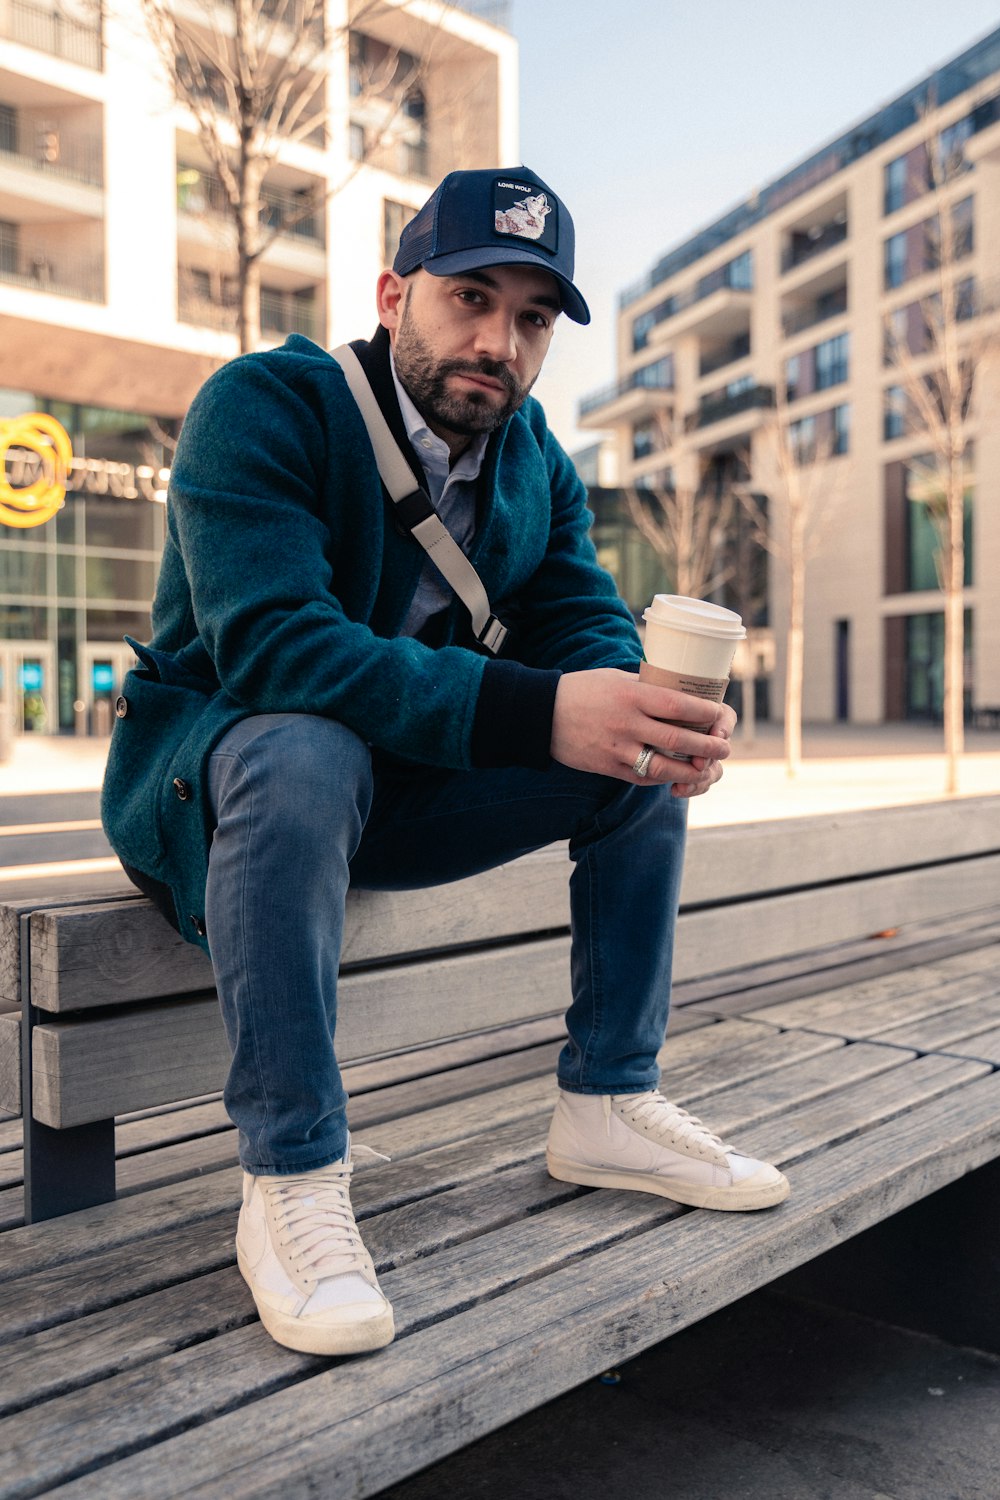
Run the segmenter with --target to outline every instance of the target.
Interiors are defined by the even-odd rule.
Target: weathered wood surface
[[[21,919],[43,906],[51,910],[62,906],[78,906],[81,900],[97,903],[120,900],[130,892],[139,895],[125,876],[121,873],[88,878],[76,877],[74,895],[52,894],[48,882],[33,883],[30,895],[11,900],[4,898],[0,887],[0,999],[13,1003],[20,1003],[20,972]]]
[[[557,1042],[546,1022],[493,1034],[482,1061],[446,1042],[419,1059],[359,1064],[365,1087],[351,1102],[355,1140],[389,1151],[393,1162],[359,1169],[354,1200],[397,1318],[397,1343],[365,1361],[321,1361],[282,1350],[262,1333],[232,1258],[240,1182],[236,1167],[205,1171],[212,1150],[233,1149],[217,1100],[208,1098],[157,1119],[145,1112],[120,1126],[121,1169],[156,1176],[155,1157],[188,1158],[205,1176],[136,1192],[120,1202],[0,1235],[0,1325],[5,1375],[0,1397],[0,1496],[21,1499],[57,1491],[64,1500],[341,1494],[367,1495],[711,1311],[1000,1153],[1000,1077],[988,1063],[902,1043],[903,1028],[970,1026],[970,1036],[993,1030],[982,978],[993,964],[993,945],[850,983],[856,960],[814,974],[818,1006],[850,1022],[875,1005],[882,1030],[861,1039],[810,1026],[799,997],[766,1005],[766,986],[749,988],[746,1015],[715,1018],[700,1005],[683,1011],[662,1055],[668,1091],[742,1146],[785,1164],[794,1186],[789,1203],[756,1215],[711,1215],[640,1194],[593,1192],[548,1180],[542,1154],[553,1093],[551,1065]]]
[[[58,1129],[222,1087],[228,1068],[228,1050],[214,993],[199,999],[178,998],[165,1005],[141,1005],[93,1018],[46,1022],[35,1027],[32,1063],[34,1117]],[[557,937],[506,949],[489,949],[395,967],[386,971],[363,971],[344,975],[338,991],[338,1057],[348,1060],[478,1029],[502,1020],[515,1021],[564,1010],[569,1000],[568,939]]]
[[[73,1482],[72,1477],[142,1441],[160,1443],[150,1456],[126,1457],[102,1478],[107,1495],[256,1494],[338,1492],[349,1481],[362,1496],[469,1439],[467,1397],[473,1392],[477,1434],[669,1333],[862,1228],[1000,1149],[1000,1080],[992,1076],[941,1095],[918,1111],[919,1089],[909,1091],[909,1108],[882,1127],[815,1155],[792,1200],[773,1213],[733,1218],[675,1211],[670,1204],[626,1194],[586,1194],[385,1275],[385,1286],[400,1311],[398,1342],[366,1365],[360,1382],[356,1362],[337,1366],[277,1349],[254,1324],[232,1329],[51,1400],[10,1420],[2,1494],[34,1495],[70,1477],[66,1495],[85,1494],[95,1475]],[[162,1323],[151,1306],[144,1310],[162,1338]],[[191,1420],[212,1425],[173,1436]],[[203,1319],[220,1300],[200,1298]],[[379,1220],[371,1218],[366,1231],[376,1240]]]
[[[0,1109],[13,1115],[20,1115],[22,1107],[21,1088],[21,1017],[19,1009],[4,1010],[0,1014]]]
[[[176,998],[166,1005],[130,1007],[87,1023],[54,1021],[36,1027],[32,1070],[35,1119],[59,1129],[222,1087],[228,1063],[228,1051],[213,993],[200,999]],[[568,1002],[568,938],[556,937],[506,947],[481,949],[373,970],[344,973],[341,986],[338,1025],[339,1055],[349,1060],[477,1030],[499,1020],[518,1021],[562,1011]],[[893,924],[909,909],[919,916],[937,915],[951,903],[960,909],[983,895],[977,861],[952,866],[944,897],[937,871],[922,871],[782,897],[682,917],[678,930],[677,969],[680,979],[709,955],[737,951],[747,960],[772,957],[783,947],[800,950],[843,930],[855,935],[867,922]],[[3,1049],[8,1064],[0,1073],[0,1103],[11,1109],[20,1101],[12,1075],[18,1042]],[[58,914],[41,914],[32,921],[58,920]]]

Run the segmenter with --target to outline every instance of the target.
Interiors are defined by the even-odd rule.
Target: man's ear
[[[406,288],[406,280],[391,269],[386,269],[380,274],[377,284],[377,304],[380,323],[393,335],[398,328],[401,317]]]

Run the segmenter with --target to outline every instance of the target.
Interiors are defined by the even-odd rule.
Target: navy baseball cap
[[[580,325],[590,323],[590,311],[573,282],[575,236],[572,218],[559,197],[528,168],[454,171],[446,176],[414,219],[404,228],[392,269],[403,276],[420,267],[434,275],[447,276],[492,266],[516,264],[541,267],[559,282],[564,312]]]

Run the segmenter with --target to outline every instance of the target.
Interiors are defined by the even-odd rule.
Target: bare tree
[[[836,436],[832,418],[808,417],[790,424],[784,390],[779,386],[772,416],[759,431],[754,447],[751,485],[740,487],[740,497],[752,520],[755,540],[781,563],[787,577],[788,597],[784,707],[784,742],[786,775],[793,779],[802,767],[802,713],[807,565],[822,549],[838,493],[829,461],[835,454]]]
[[[722,586],[730,575],[732,567],[722,558],[727,529],[737,506],[735,493],[729,485],[700,489],[667,484],[653,488],[627,487],[622,492],[626,509],[635,526],[662,559],[678,595],[704,599]],[[666,454],[673,445],[673,435],[667,422],[661,417],[656,423],[655,440],[658,450]]]
[[[261,262],[276,237],[321,209],[330,194],[341,190],[365,161],[376,159],[394,139],[401,139],[417,125],[425,62],[388,44],[356,45],[367,19],[391,10],[382,0],[365,0],[354,6],[349,27],[329,28],[325,0],[197,0],[180,9],[170,0],[141,0],[145,22],[176,100],[190,111],[235,230],[240,352],[255,350],[260,341]],[[334,65],[350,67],[352,106],[366,121],[353,133],[353,163],[344,181],[331,188],[325,183],[293,207],[283,202],[277,214],[264,191],[265,180],[283,145],[323,138],[332,121],[327,75]]]
[[[751,519],[741,493],[735,490],[742,503],[739,510],[728,525],[726,547],[730,570],[727,586],[727,594],[743,620],[747,637],[733,665],[741,680],[739,733],[742,744],[748,747],[755,742],[757,725],[756,712],[757,662],[760,636],[757,621],[767,601],[767,582],[765,561],[758,538],[759,526],[765,514],[761,497],[755,500],[755,517]]]
[[[935,271],[934,290],[916,303],[894,310],[885,317],[885,361],[892,369],[896,383],[887,394],[887,407],[901,433],[922,435],[926,450],[907,460],[912,503],[922,505],[935,531],[935,572],[944,597],[944,656],[943,711],[947,793],[958,791],[960,759],[964,749],[964,596],[966,561],[964,530],[969,471],[967,426],[984,367],[1000,347],[993,299],[963,274],[963,264],[972,247],[971,199],[961,193],[961,180],[967,168],[960,148],[949,152],[938,135],[926,142],[926,166],[931,214],[922,225],[924,266]]]

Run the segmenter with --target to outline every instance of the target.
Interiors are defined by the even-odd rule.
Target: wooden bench
[[[397,1343],[364,1361],[324,1361],[280,1349],[263,1334],[234,1263],[232,1240],[240,1191],[232,1129],[215,1094],[225,1070],[224,1044],[201,955],[181,946],[144,900],[114,885],[85,900],[7,907],[1,932],[6,998],[25,1012],[1,1016],[3,1106],[16,1107],[19,1052],[24,1066],[29,1218],[54,1209],[45,1178],[63,1138],[109,1150],[117,1123],[119,1198],[0,1236],[0,1326],[5,1346],[0,1495],[124,1496],[370,1494],[808,1260],[1000,1155],[1000,798],[697,831],[691,839],[678,941],[676,1007],[663,1057],[667,1092],[746,1148],[784,1165],[794,1192],[780,1208],[755,1215],[712,1215],[639,1194],[583,1190],[548,1179],[543,1154],[567,982],[566,858],[554,849],[457,888],[352,900],[345,956],[341,1042],[355,1139],[390,1154],[391,1164],[359,1169],[353,1198],[397,1319]],[[18,1222],[17,1153],[13,1122],[0,1130],[0,1226]]]

